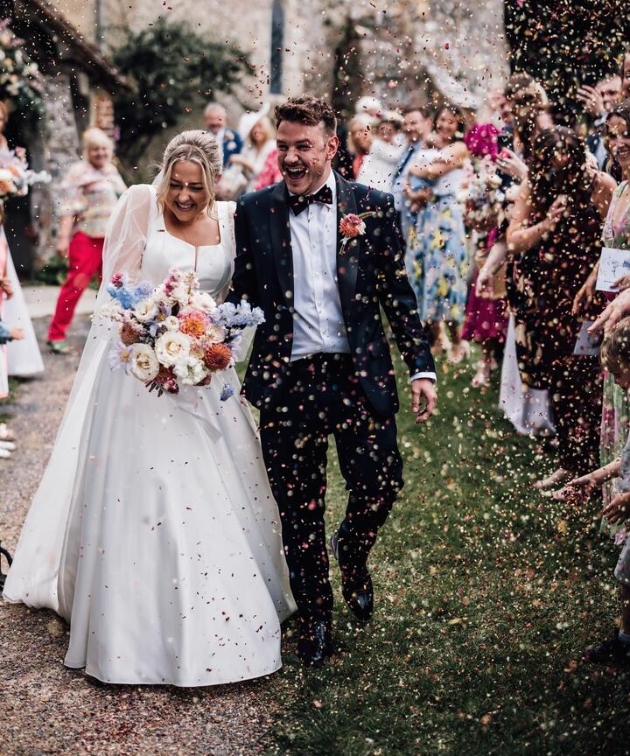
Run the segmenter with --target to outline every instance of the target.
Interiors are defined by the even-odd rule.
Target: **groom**
[[[415,296],[407,280],[392,197],[346,181],[330,169],[338,144],[334,111],[323,100],[301,95],[276,108],[278,162],[285,181],[243,197],[238,204],[236,223],[237,254],[231,300],[246,298],[263,309],[267,321],[258,327],[244,383],[245,397],[260,410],[261,438],[268,475],[281,515],[285,551],[299,618],[298,656],[306,665],[319,665],[332,653],[331,622],[333,601],[324,526],[328,435],[334,435],[340,466],[349,493],[345,516],[331,540],[332,552],[340,564],[343,598],[357,617],[368,620],[373,610],[373,590],[366,559],[403,483],[401,458],[397,447],[395,417],[398,406],[395,376],[381,316],[382,307],[411,375],[412,409],[419,424],[431,415],[436,405],[435,370],[425,331],[418,318]]]

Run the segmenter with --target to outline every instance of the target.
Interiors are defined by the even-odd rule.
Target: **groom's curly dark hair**
[[[322,123],[330,136],[336,135],[337,119],[331,106],[323,99],[307,95],[303,95],[298,97],[290,98],[283,104],[276,106],[275,111],[276,128],[284,121],[299,123],[309,126],[315,126]]]

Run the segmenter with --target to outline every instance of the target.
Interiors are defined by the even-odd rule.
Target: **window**
[[[284,31],[285,15],[283,5],[281,0],[274,0],[272,8],[271,41],[270,80],[270,94],[282,94],[282,69],[284,38]]]

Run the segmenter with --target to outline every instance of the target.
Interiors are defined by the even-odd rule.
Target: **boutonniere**
[[[373,211],[359,214],[350,213],[343,216],[339,225],[339,231],[342,237],[340,252],[343,253],[347,244],[353,239],[365,234],[366,228],[364,219],[376,215]]]

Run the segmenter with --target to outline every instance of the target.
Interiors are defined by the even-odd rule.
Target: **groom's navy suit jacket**
[[[398,410],[396,383],[390,352],[381,317],[381,307],[387,316],[399,348],[412,374],[435,371],[426,331],[419,319],[415,295],[408,281],[400,236],[395,223],[396,214],[392,196],[346,180],[336,174],[338,224],[345,214],[373,213],[364,219],[366,232],[342,247],[342,238],[338,230],[337,259],[338,285],[342,310],[355,371],[373,408],[378,415],[389,416]],[[243,297],[263,310],[266,320],[257,330],[244,383],[244,392],[250,402],[261,409],[281,406],[283,398],[283,378],[291,357],[293,333],[294,295],[293,265],[286,186],[282,182],[269,188],[245,195],[239,200],[235,224],[237,251],[230,301],[237,302]]]

